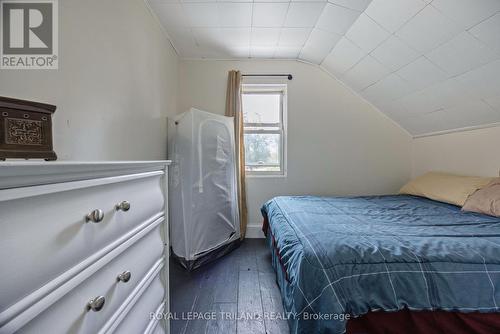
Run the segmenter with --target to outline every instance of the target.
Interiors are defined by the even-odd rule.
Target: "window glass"
[[[242,96],[242,109],[244,121],[244,137],[246,169],[249,175],[263,175],[267,174],[274,175],[284,175],[285,165],[285,126],[284,121],[286,101],[286,85],[280,85],[272,86],[268,85],[244,85]]]
[[[269,170],[275,171],[280,169],[280,134],[250,133],[245,133],[245,158],[247,170]]]
[[[249,94],[243,94],[242,97],[244,123],[280,123],[280,94],[265,94],[251,93]]]

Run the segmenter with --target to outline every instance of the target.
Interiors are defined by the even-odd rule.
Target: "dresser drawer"
[[[0,190],[0,255],[0,268],[9,268],[2,271],[2,281],[0,287],[0,327],[9,317],[5,310],[15,303],[17,307],[21,307],[27,295],[43,297],[41,291],[34,291],[43,286],[46,294],[96,261],[112,249],[141,225],[162,216],[164,208],[163,183],[163,172],[151,172],[141,174],[22,188],[14,189],[23,196],[9,200],[13,189]],[[85,216],[94,209],[101,209],[105,215],[101,222],[86,222]],[[126,200],[131,204],[128,211],[116,210],[114,205]],[[142,254],[142,261],[149,261],[148,257]],[[159,247],[159,240],[153,244]],[[22,298],[22,303],[16,303]]]
[[[120,307],[135,289],[139,288],[141,283],[147,276],[148,272],[154,272],[152,268],[158,267],[158,261],[162,256],[164,248],[161,235],[162,231],[161,224],[131,246],[109,263],[75,288],[19,330],[19,333],[96,333]],[[105,301],[103,307],[98,311],[86,310],[88,301],[99,296],[104,297]],[[128,282],[117,281],[117,276],[125,271],[130,271],[131,275]],[[164,291],[160,291],[161,299]]]
[[[151,320],[150,314],[155,312],[157,307],[161,303],[165,296],[164,285],[159,274],[148,288],[144,292],[132,308],[118,325],[113,332],[118,334],[125,333],[144,333],[144,332]]]

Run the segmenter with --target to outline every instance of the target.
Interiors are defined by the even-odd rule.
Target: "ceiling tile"
[[[444,81],[436,84],[421,91],[409,94],[395,101],[395,104],[401,109],[403,113],[410,116],[423,114],[451,108],[474,99],[471,95],[466,92],[458,83],[451,79]]]
[[[382,112],[397,122],[400,119],[405,117],[405,111],[398,105],[398,101],[397,100],[395,101],[388,101],[390,102],[384,101],[377,102],[375,101],[369,101]]]
[[[220,45],[231,46],[250,46],[250,38],[251,28],[221,28],[220,31],[221,41]]]
[[[168,33],[169,37],[175,41],[180,43],[184,42],[189,41],[195,42],[190,28],[178,27],[170,27]]]
[[[289,4],[287,3],[255,3],[253,6],[253,26],[258,27],[281,27],[283,24],[285,19]]]
[[[183,7],[191,27],[216,27],[219,25],[218,10],[217,3],[184,3]]]
[[[398,123],[408,130],[412,135],[419,135],[431,133],[445,130],[445,128],[443,120],[443,116],[442,112],[432,112],[422,115],[420,115],[398,120]]]
[[[442,70],[438,67],[432,63],[425,57],[421,57],[413,62],[405,66],[396,72],[400,76],[407,81],[417,89],[422,89],[431,85],[437,82],[445,80],[447,77],[447,73]]]
[[[417,14],[398,31],[396,33],[402,40],[415,49],[421,52],[427,52],[431,50],[455,36],[462,31],[460,26],[447,18],[436,9],[429,5]]]
[[[183,9],[181,4],[175,3],[159,3],[155,2],[150,4],[153,10],[154,10],[163,26],[168,27],[180,27],[189,26],[188,20],[186,15]]]
[[[446,16],[458,22],[467,29],[477,24],[500,10],[500,1],[496,0],[434,0],[431,5],[439,10]]]
[[[374,49],[385,40],[389,37],[390,34],[382,28],[370,18],[366,14],[362,13],[356,21],[347,32],[346,37],[350,39],[354,43],[366,52],[370,52]]]
[[[299,57],[304,60],[317,64],[320,64],[323,60],[330,52],[342,36],[335,34],[323,31],[319,29],[313,29]]]
[[[347,8],[356,10],[361,12],[365,10],[368,6],[372,0],[328,0],[329,3],[331,3],[342,6]]]
[[[396,74],[392,74],[371,85],[361,92],[362,96],[374,104],[382,102],[388,102],[394,100],[403,96],[411,92],[413,90],[408,83],[397,75]]]
[[[219,44],[221,44],[221,35],[220,28],[193,28],[192,31],[195,39],[198,45],[203,46],[211,46]]]
[[[397,70],[403,66],[408,64],[416,59],[420,55],[418,53],[403,42],[396,36],[392,36],[375,49],[375,50],[371,52],[371,55],[388,68],[394,71]]]
[[[260,46],[276,46],[279,40],[281,29],[277,28],[252,28],[251,45]]]
[[[500,59],[456,77],[456,80],[461,83],[466,90],[478,98],[487,98],[500,95]]]
[[[219,3],[218,6],[219,23],[221,27],[250,27],[252,20],[252,3],[233,3],[225,2],[223,3]]]
[[[500,13],[499,13],[481,23],[469,30],[469,32],[486,44],[498,52],[500,52]]]
[[[426,3],[421,0],[373,0],[368,7],[365,12],[370,17],[387,30],[391,32],[395,32],[406,22],[426,6]]]
[[[276,46],[252,46],[250,49],[250,57],[253,58],[263,58],[268,59],[273,58],[274,54],[275,54]]]
[[[467,32],[463,32],[448,42],[444,44],[427,54],[426,57],[434,63],[443,69],[452,76],[460,74],[489,62],[499,57],[499,56]]]
[[[250,28],[193,28],[192,30],[198,45],[217,50],[228,50],[228,47],[249,47],[250,43]]]
[[[295,3],[290,3],[284,26],[287,27],[313,27],[316,23],[322,11],[325,6],[325,3],[319,2],[293,2]]]
[[[191,46],[191,47],[183,45],[176,46],[176,48],[179,55],[184,58],[189,59],[199,59],[207,56],[202,52],[198,46]]]
[[[237,58],[246,58],[250,57],[250,48],[247,46],[228,46],[227,48],[226,46],[227,53],[230,57]]]
[[[168,34],[176,48],[180,47],[181,45],[188,46],[196,46],[196,42],[193,34],[190,28],[175,28],[173,27],[169,29]]]
[[[291,1],[287,0],[255,0],[252,2],[257,3],[278,3],[276,2],[284,3],[288,3]]]
[[[349,69],[353,66],[367,54],[350,41],[343,37],[335,46],[331,53],[327,56],[322,64],[327,70],[333,74],[338,75],[342,75]]]
[[[196,57],[200,57],[199,50],[193,35],[190,28],[170,28],[168,34],[172,41],[177,51],[183,57],[189,57],[191,58]]]
[[[201,58],[209,58],[207,59],[215,58],[220,59],[229,57],[228,56],[228,52],[227,48],[221,45],[213,44],[215,45],[206,45],[200,46],[198,47],[198,51],[201,55],[200,59]]]
[[[463,86],[459,84],[456,80],[452,79],[448,79],[448,80],[441,82],[435,84],[426,88],[422,92],[426,99],[426,103],[429,107],[428,111],[432,111],[443,108],[444,109],[454,107],[458,105],[462,104],[474,99],[474,98],[470,93],[465,90]]]
[[[487,104],[491,106],[492,108],[498,112],[500,112],[500,95],[493,97],[491,97],[483,100],[487,103]]]
[[[419,91],[407,95],[392,102],[400,111],[402,117],[406,116],[407,117],[424,114],[438,110],[442,110],[442,107],[436,106],[436,104],[431,102],[423,92]]]
[[[304,45],[308,38],[312,29],[310,28],[282,28],[279,41],[278,46],[293,46],[297,47],[298,46],[302,47]]]
[[[299,55],[302,47],[286,46],[278,46],[275,51],[274,58],[281,59],[299,58],[298,57]]]
[[[360,91],[372,84],[378,81],[388,74],[389,72],[386,68],[369,55],[368,55],[362,59],[362,60],[344,74],[343,79],[351,88],[355,90]]]
[[[500,122],[500,113],[496,112],[488,105],[482,101],[469,101],[458,106],[442,111],[443,123],[447,129],[453,129],[464,128],[474,126],[478,126],[491,123]]]
[[[343,35],[351,26],[360,14],[360,12],[336,5],[328,3],[324,9],[317,23],[316,27],[326,31]]]
[[[500,0],[374,0],[370,5],[370,0],[146,0],[159,17],[179,55],[184,58],[241,59],[251,58],[300,59],[319,64],[404,127],[413,134],[421,134],[500,121],[500,26]]]

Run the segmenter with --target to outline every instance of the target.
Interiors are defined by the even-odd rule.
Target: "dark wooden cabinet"
[[[13,158],[29,159],[32,158],[50,160],[57,160],[56,154],[53,150],[52,133],[52,114],[56,111],[56,106],[47,104],[4,97],[0,97],[0,159]]]

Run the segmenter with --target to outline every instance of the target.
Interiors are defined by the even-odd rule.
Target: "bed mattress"
[[[396,196],[343,197],[319,197],[307,196],[277,197],[266,203],[262,208],[268,240],[273,249],[273,261],[292,333],[344,333],[349,318],[380,310],[391,312],[405,309],[414,310],[438,310],[468,312],[499,312],[500,296],[500,219],[479,214],[462,212],[459,207],[418,197],[400,195]]]

